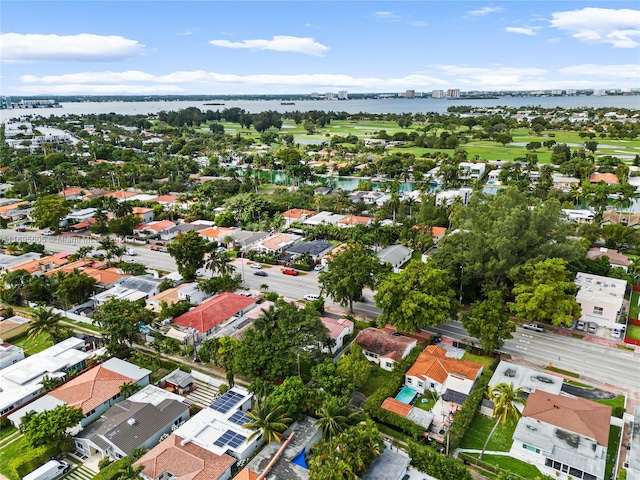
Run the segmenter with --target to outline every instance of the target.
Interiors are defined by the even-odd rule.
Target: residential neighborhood
[[[1,181],[5,186],[0,203],[0,475],[19,480],[52,459],[69,462],[68,480],[143,478],[312,480],[334,478],[413,480],[640,478],[640,376],[640,237],[633,219],[640,214],[639,112],[558,110],[539,107],[452,109],[448,116],[328,113],[255,114],[230,108],[201,111],[196,107],[152,115],[20,116],[0,125]],[[63,141],[45,142],[34,133],[43,127],[60,129]],[[471,155],[471,141],[493,146],[496,155]],[[618,157],[603,148],[611,142],[624,152]],[[320,143],[304,143],[307,133]]]

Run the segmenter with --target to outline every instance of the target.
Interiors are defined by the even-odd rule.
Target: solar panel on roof
[[[231,448],[236,448],[245,441],[247,437],[246,437],[231,430],[227,430],[223,435],[214,442],[214,446],[223,447],[228,444]]]
[[[209,407],[213,409],[222,413],[226,413],[235,405],[245,397],[243,395],[233,391],[228,391],[223,395],[219,398],[214,401]]]
[[[250,423],[252,421],[241,411],[237,411],[233,413],[233,415],[228,420],[238,425],[242,425],[246,423]]]

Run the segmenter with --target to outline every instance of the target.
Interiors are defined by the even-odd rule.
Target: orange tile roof
[[[213,226],[199,231],[198,234],[203,237],[210,238],[222,239],[226,236],[232,235],[236,230],[230,228],[224,227]]]
[[[144,207],[133,207],[132,210],[132,214],[142,214],[150,212],[154,211],[153,210],[152,208]]]
[[[169,472],[174,477],[180,480],[216,480],[220,478],[229,470],[236,460],[227,454],[218,455],[203,448],[191,442],[182,445],[183,438],[172,434],[167,438],[148,452],[141,458],[133,464],[134,467],[143,466],[142,473],[148,478],[156,479],[165,472]]]
[[[31,273],[41,270],[41,266],[47,264],[54,264],[59,267],[69,263],[69,260],[65,258],[61,258],[54,255],[38,259],[15,265],[11,266],[7,270],[11,272],[19,270],[25,270]]]
[[[365,350],[376,354],[383,358],[387,358],[395,360],[401,359],[408,351],[409,347],[418,343],[410,338],[402,336],[394,336],[372,327],[370,327],[361,331],[357,336],[355,341]]]
[[[259,474],[245,467],[232,479],[235,480],[257,480],[260,476]]]
[[[186,327],[192,327],[203,333],[222,323],[234,315],[256,302],[255,298],[246,297],[229,292],[225,292],[208,300],[192,310],[181,315],[174,320],[174,323]]]
[[[81,271],[91,277],[95,279],[97,284],[104,285],[111,285],[115,283],[122,278],[131,276],[130,274],[126,274],[118,273],[116,269],[112,268],[103,270],[99,268],[87,267]]]
[[[11,210],[18,209],[19,207],[29,203],[26,201],[20,201],[22,202],[11,203],[13,204],[5,205],[0,207],[0,214],[2,214],[6,213]]]
[[[265,248],[270,250],[277,251],[284,247],[282,246],[285,244],[291,243],[295,237],[290,236],[285,234],[277,234],[269,237],[261,241],[261,245]]]
[[[133,230],[138,231],[151,230],[156,232],[175,226],[175,223],[169,220],[163,220],[157,221],[147,223],[140,225]]]
[[[616,175],[612,173],[595,173],[591,175],[589,181],[592,183],[597,183],[603,181],[608,184],[618,184],[619,181]]]
[[[104,194],[104,196],[109,197],[113,197],[117,199],[126,199],[137,195],[137,193],[136,192],[124,191],[118,191],[114,192],[109,192]]]
[[[482,369],[482,365],[468,361],[464,361],[446,357],[447,352],[444,348],[434,345],[430,345],[419,355],[416,361],[407,372],[406,375],[424,379],[428,378],[436,381],[441,384],[451,375],[465,378],[470,380],[474,380]]]
[[[119,393],[120,387],[125,383],[136,382],[137,380],[120,374],[106,368],[102,365],[98,365],[50,392],[49,394],[73,407],[82,408],[83,413],[85,414],[91,411]]]
[[[527,404],[522,413],[523,417],[529,417],[596,440],[598,444],[606,447],[608,444],[612,407],[581,398],[576,398],[553,394],[540,390],[536,390],[528,396]]]
[[[84,259],[78,259],[77,261],[71,262],[49,271],[44,273],[46,276],[54,274],[58,272],[63,272],[68,273],[72,272],[76,269],[80,269],[87,266],[92,264],[93,262],[92,260]]]
[[[78,187],[68,187],[58,193],[58,195],[64,197],[71,196],[80,195],[85,191],[84,188]]]
[[[354,323],[346,318],[336,319],[328,317],[321,317],[320,319],[326,329],[327,327],[329,337],[336,339],[342,334],[345,329],[352,328],[354,325]]]
[[[384,400],[381,406],[381,408],[406,418],[413,407],[410,405],[399,401],[393,398],[389,397]]]
[[[315,215],[315,211],[294,208],[282,213],[282,216],[286,219],[294,219],[298,220],[305,216],[310,216]]]
[[[175,203],[177,200],[177,195],[162,195],[157,197],[148,200],[152,202],[165,203]]]
[[[439,237],[444,234],[447,230],[447,228],[434,226],[436,227],[431,227],[431,232],[432,236],[437,237]]]
[[[373,219],[369,217],[349,215],[348,215],[338,222],[338,224],[345,225],[367,224],[372,223]]]

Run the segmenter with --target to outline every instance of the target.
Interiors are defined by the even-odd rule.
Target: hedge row
[[[132,457],[124,457],[120,459],[115,461],[104,468],[95,476],[94,475],[93,480],[113,480],[118,478],[122,474],[122,470],[124,469],[132,463]]]
[[[459,446],[483,399],[493,372],[489,369],[485,369],[467,398],[456,414],[449,431],[449,445],[450,451],[455,451]]]
[[[9,466],[12,471],[20,478],[21,478],[36,469],[50,460],[50,458],[60,453],[59,445],[49,445],[35,448],[14,459]]]
[[[411,458],[411,464],[418,470],[441,480],[472,480],[473,477],[469,469],[459,460],[455,458],[442,455],[434,452],[428,448],[419,445],[414,442],[410,442],[408,446],[407,452]]]
[[[381,405],[387,397],[394,397],[400,388],[404,383],[406,371],[413,365],[423,348],[414,348],[410,354],[405,358],[396,363],[392,372],[388,378],[367,400],[363,408],[371,417],[383,423],[393,427],[415,439],[422,435],[425,429],[412,421],[399,415],[381,408]]]

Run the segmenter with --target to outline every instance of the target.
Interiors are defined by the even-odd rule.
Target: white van
[[[320,298],[319,295],[313,294],[308,294],[304,296],[304,299],[308,301],[312,301],[317,300]]]
[[[24,476],[23,480],[52,480],[65,473],[72,467],[66,462],[54,460],[49,461],[32,472]]]

